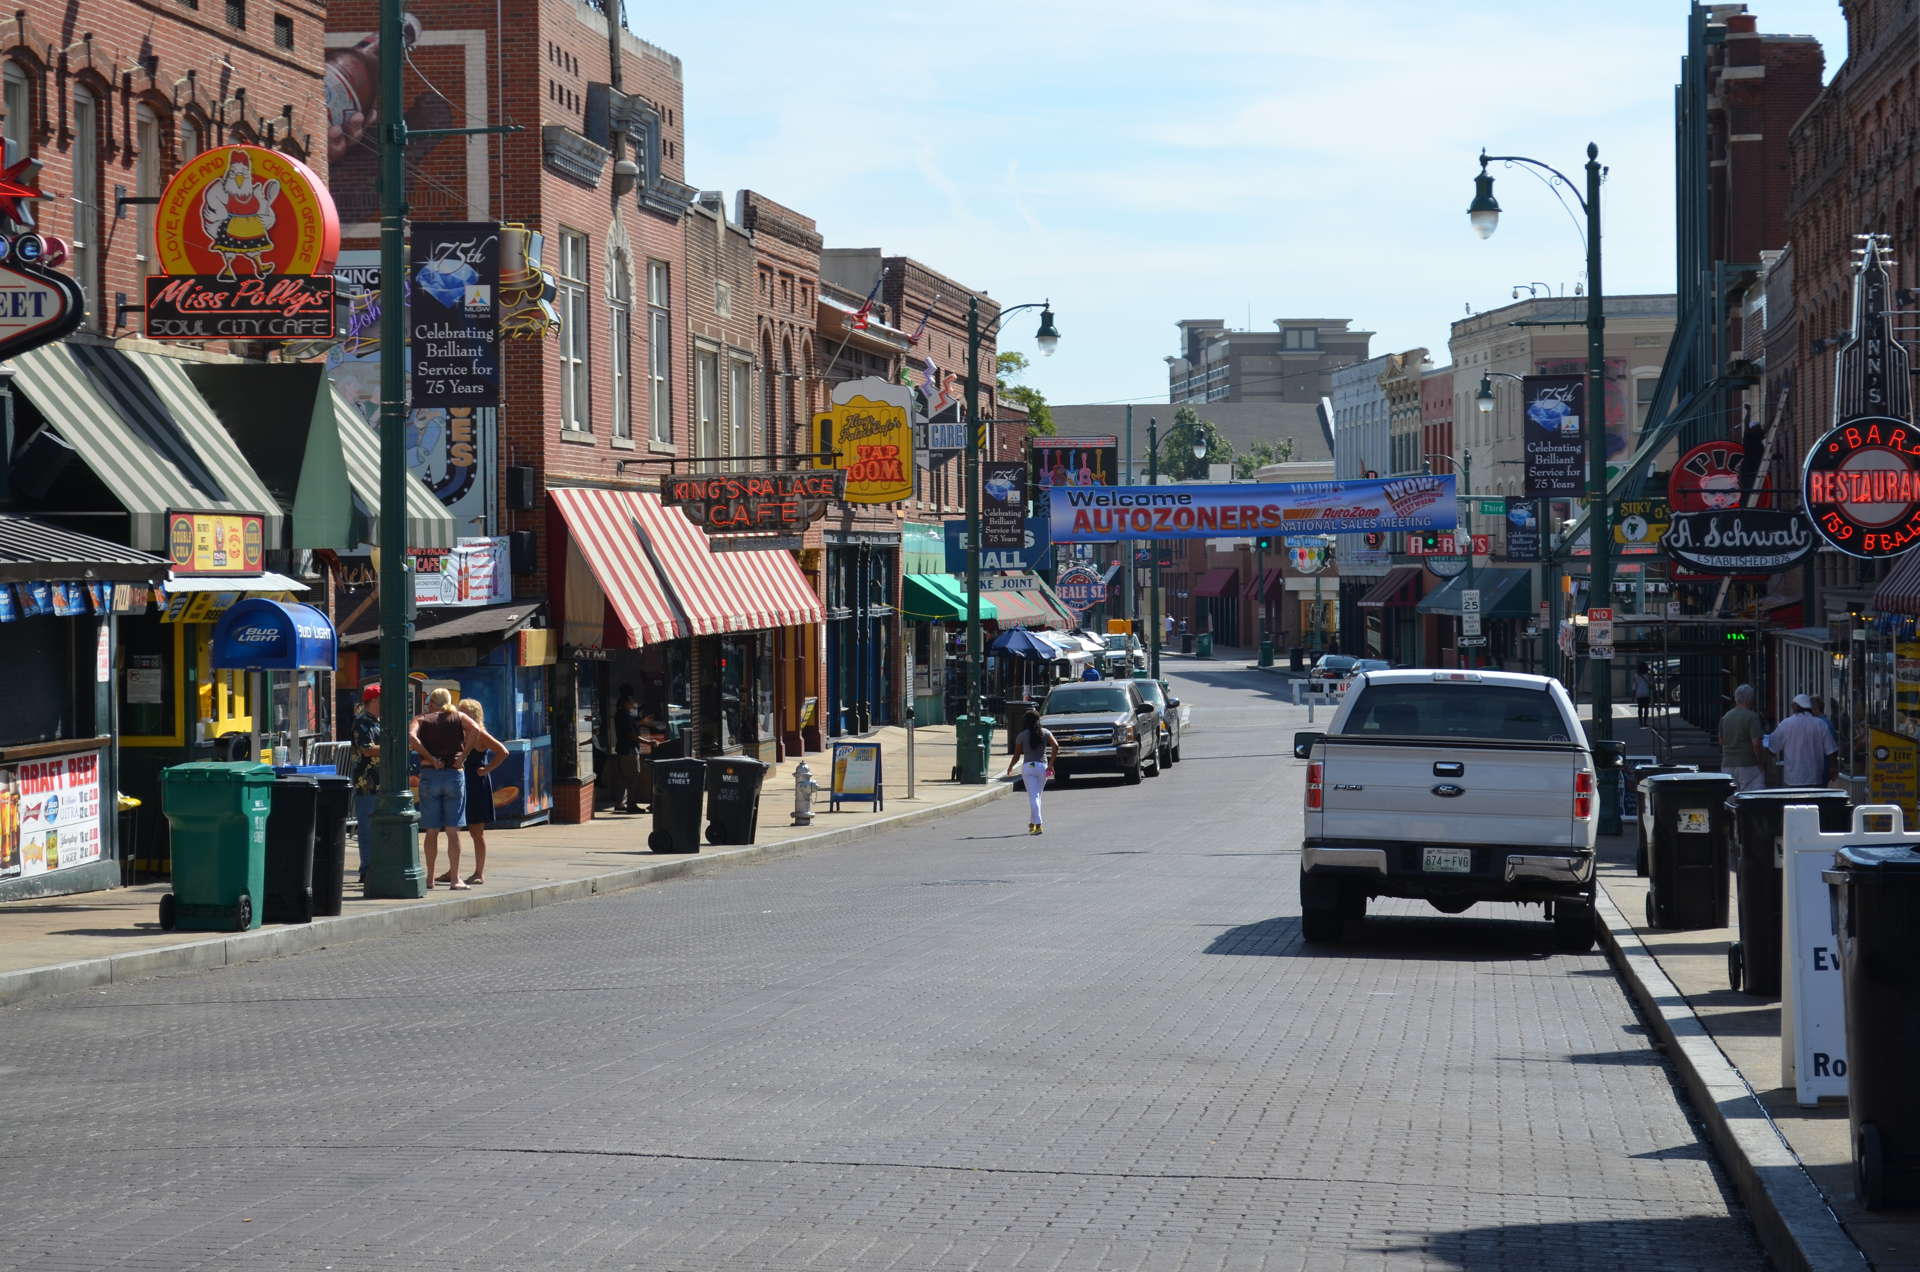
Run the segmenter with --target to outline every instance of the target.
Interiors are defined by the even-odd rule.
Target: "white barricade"
[[[1859,805],[1852,810],[1853,828],[1847,832],[1822,833],[1818,809],[1810,805],[1791,805],[1783,810],[1783,949],[1781,1025],[1782,1080],[1795,1085],[1800,1106],[1813,1106],[1821,1099],[1847,1096],[1844,997],[1830,891],[1821,874],[1834,867],[1836,851],[1850,845],[1920,844],[1920,832],[1906,831],[1898,805]]]

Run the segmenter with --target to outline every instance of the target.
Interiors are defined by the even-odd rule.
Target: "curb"
[[[665,858],[606,873],[431,903],[318,919],[310,923],[270,927],[150,949],[0,973],[0,1006],[77,990],[99,987],[171,972],[207,969],[292,955],[341,943],[416,931],[480,917],[519,912],[676,879],[700,876],[810,850],[853,843],[890,831],[977,807],[1006,795],[1013,785],[998,781],[949,803],[782,841]]]
[[[1600,939],[1657,1039],[1665,1045],[1694,1106],[1706,1124],[1713,1146],[1733,1181],[1773,1266],[1783,1272],[1858,1272],[1869,1265],[1781,1135],[1747,1082],[1721,1051],[1686,1000],[1661,969],[1603,886],[1595,898]]]

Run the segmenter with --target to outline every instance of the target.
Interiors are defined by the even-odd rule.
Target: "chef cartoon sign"
[[[339,250],[339,221],[326,186],[311,169],[286,154],[252,145],[228,145],[204,152],[182,166],[161,195],[155,218],[156,247],[162,272],[171,276],[201,276],[220,283],[276,276],[330,275]]]

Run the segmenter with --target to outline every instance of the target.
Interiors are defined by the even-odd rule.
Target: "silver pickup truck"
[[[1459,914],[1482,900],[1544,904],[1561,949],[1585,952],[1596,941],[1593,907],[1598,775],[1622,765],[1623,743],[1588,744],[1564,687],[1548,677],[1491,671],[1372,671],[1357,677],[1324,733],[1297,733],[1293,753],[1307,762],[1300,886],[1305,940],[1338,942],[1346,920],[1363,918],[1368,899],[1384,896],[1424,899],[1444,913]]]

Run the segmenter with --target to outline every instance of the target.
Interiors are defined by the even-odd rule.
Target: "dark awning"
[[[498,640],[526,625],[543,609],[543,601],[517,601],[482,607],[436,607],[419,609],[415,619],[414,643],[475,637]],[[341,647],[377,645],[382,633],[377,625],[340,638]]]
[[[1257,601],[1269,600],[1275,591],[1284,589],[1284,570],[1279,567],[1268,567],[1261,572],[1260,576],[1249,583],[1244,593],[1245,599]]]
[[[69,531],[31,518],[0,514],[0,583],[39,581],[77,581],[118,582],[152,586],[166,583],[170,569],[166,559],[97,538]]]
[[[1481,614],[1483,619],[1511,619],[1528,617],[1532,613],[1531,571],[1526,569],[1485,567],[1473,571],[1473,587],[1481,592]],[[1416,608],[1422,613],[1458,615],[1462,613],[1460,594],[1467,589],[1467,576],[1463,574],[1450,580],[1442,587],[1424,598]]]
[[[1358,605],[1363,608],[1401,608],[1415,605],[1420,599],[1420,567],[1395,567],[1359,599]]]
[[[1204,598],[1229,596],[1233,594],[1236,585],[1238,570],[1233,567],[1209,569],[1196,584],[1192,590],[1192,596]]]
[[[1873,604],[1876,611],[1920,616],[1920,551],[1909,550],[1898,561],[1895,567],[1876,589]]]

